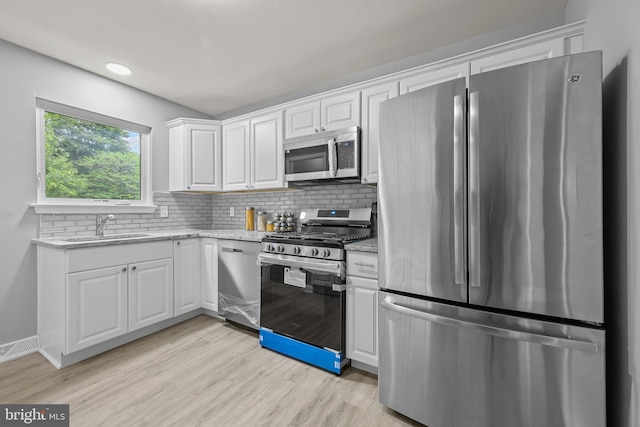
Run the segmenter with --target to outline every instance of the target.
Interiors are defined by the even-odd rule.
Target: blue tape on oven
[[[343,354],[308,344],[276,333],[265,328],[261,328],[259,333],[261,346],[302,361],[337,374],[341,374],[341,369],[343,358]]]

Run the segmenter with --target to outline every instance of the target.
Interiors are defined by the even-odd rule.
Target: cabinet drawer
[[[346,281],[348,287],[356,287],[365,289],[378,290],[378,281],[374,279],[363,278],[354,276],[349,276],[348,274]]]
[[[376,253],[359,252],[347,251],[347,275],[377,279],[378,275],[378,258]]]
[[[83,248],[71,249],[67,251],[68,273],[95,269],[109,267],[122,264],[129,264],[133,263],[173,257],[173,247],[171,239],[162,241],[134,243],[128,244],[120,244]]]

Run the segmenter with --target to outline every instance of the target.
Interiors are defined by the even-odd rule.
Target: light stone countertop
[[[369,239],[347,244],[345,246],[345,250],[352,251],[356,251],[378,253],[378,238],[373,238]]]
[[[136,234],[144,234],[140,237],[126,237],[114,239],[109,237],[114,235],[106,235],[107,239],[83,241],[67,241],[74,237],[63,237],[36,239],[31,240],[33,244],[59,249],[72,249],[101,246],[136,243],[165,240],[170,240],[205,237],[223,239],[259,242],[268,233],[264,232],[237,230],[225,230],[187,229],[182,230],[164,231],[154,231],[135,233]],[[124,236],[134,234],[134,233],[126,233]],[[86,236],[87,239],[92,236]]]

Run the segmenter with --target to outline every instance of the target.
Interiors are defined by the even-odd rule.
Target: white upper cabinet
[[[285,138],[289,138],[321,132],[341,129],[360,125],[360,92],[355,92],[346,94],[329,97],[321,100],[289,108],[285,110]]]
[[[493,70],[540,60],[561,56],[565,54],[565,38],[558,38],[509,50],[482,58],[476,59],[471,62],[471,74],[476,74]]]
[[[469,63],[463,63],[447,67],[418,74],[414,76],[404,78],[400,80],[400,95],[418,90],[427,87],[439,84],[448,81],[463,77],[468,78],[469,74]]]
[[[273,112],[246,120],[223,126],[223,161],[224,165],[223,180],[223,191],[231,191],[285,188],[283,167],[284,163],[282,143],[282,111]]]
[[[285,112],[285,122],[286,124],[285,137],[288,138],[299,136],[307,135],[319,132],[321,128],[320,123],[320,103],[318,102],[311,103],[289,108]]]
[[[166,123],[169,129],[169,145],[170,149],[169,164],[169,191],[222,191],[221,129],[220,122],[208,120],[180,118]]]
[[[249,121],[243,121],[223,126],[223,162],[224,166],[223,173],[223,191],[234,191],[250,189],[250,154]]]
[[[282,112],[279,111],[274,113],[268,114],[252,119],[250,122],[251,179],[249,184],[252,189],[263,189],[280,188],[284,187],[284,160],[283,147]]]
[[[362,102],[362,116],[361,137],[362,141],[361,154],[361,169],[362,183],[372,184],[378,182],[378,157],[379,135],[379,107],[382,102],[399,95],[399,86],[398,82],[391,82],[363,90],[361,94]]]

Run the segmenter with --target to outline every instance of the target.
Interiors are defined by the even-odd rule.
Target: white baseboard
[[[6,344],[0,345],[0,363],[24,356],[31,353],[37,352],[40,348],[39,336],[34,336]]]

